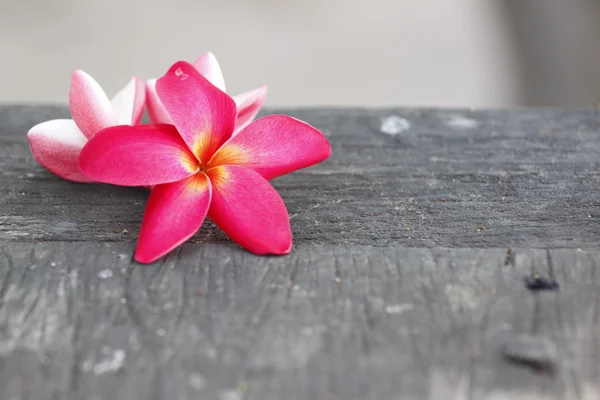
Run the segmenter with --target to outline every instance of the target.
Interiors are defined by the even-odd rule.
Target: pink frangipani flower
[[[156,82],[156,93],[174,125],[162,124],[111,127],[100,131],[82,150],[79,163],[82,173],[89,178],[111,184],[129,186],[155,186],[149,197],[137,244],[135,259],[142,264],[153,262],[184,242],[198,231],[207,215],[234,241],[254,254],[286,254],[291,250],[292,238],[289,217],[285,204],[268,180],[295,170],[313,165],[328,158],[331,152],[330,144],[319,131],[306,123],[285,115],[272,115],[258,119],[233,136],[236,119],[236,106],[234,100],[207,80],[189,63],[181,61],[172,66],[166,74]]]
[[[34,159],[52,173],[64,179],[76,182],[89,183],[94,181],[81,174],[78,167],[78,159],[81,150],[87,142],[101,129],[117,125],[133,125],[139,123],[142,117],[145,103],[145,94],[144,83],[139,77],[133,77],[127,85],[110,101],[98,83],[89,75],[82,71],[78,70],[72,73],[69,100],[70,111],[73,119],[59,119],[47,121],[39,124],[30,129],[27,136]]]
[[[265,100],[267,93],[267,86],[264,85],[256,89],[233,96],[237,109],[237,116],[234,135],[250,123],[257,115]],[[224,92],[226,92],[225,84],[222,72],[215,56],[210,52],[206,52],[199,57],[193,64],[197,71],[207,79],[211,83]],[[150,119],[153,123],[160,123],[171,124],[172,122],[165,108],[161,103],[156,91],[156,79],[151,79],[147,81],[147,100],[148,112]]]

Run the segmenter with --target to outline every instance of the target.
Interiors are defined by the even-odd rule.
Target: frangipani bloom
[[[232,137],[236,120],[236,105],[234,100],[213,85],[189,63],[181,61],[173,65],[165,75],[156,82],[156,92],[174,125],[162,124],[114,127],[103,130],[87,143],[80,156],[80,170],[91,179],[111,184],[129,186],[155,186],[149,197],[137,244],[135,259],[143,264],[153,262],[184,242],[199,230],[207,214],[231,239],[255,254],[286,254],[291,250],[292,238],[288,214],[284,202],[267,180],[315,164],[328,158],[331,152],[330,144],[319,131],[307,124],[291,117],[280,115],[272,115],[258,119]]]
[[[259,88],[232,97],[237,105],[237,117],[234,134],[238,132],[250,123],[257,115],[265,100],[268,86],[264,85]],[[207,79],[211,83],[224,92],[226,92],[225,84],[222,72],[216,58],[210,51],[201,55],[193,64],[197,71]],[[172,124],[171,118],[161,103],[156,92],[156,79],[152,79],[147,81],[147,103],[150,120],[154,123],[159,123]]]
[[[60,177],[71,181],[88,183],[93,181],[80,173],[78,166],[78,158],[81,150],[87,142],[100,130],[107,127],[118,125],[133,125],[139,123],[142,117],[145,103],[145,94],[144,83],[139,77],[133,77],[127,85],[110,101],[98,83],[89,74],[79,70],[72,73],[69,97],[70,111],[73,119],[59,119],[47,121],[39,124],[30,129],[27,136],[34,159],[51,172]]]

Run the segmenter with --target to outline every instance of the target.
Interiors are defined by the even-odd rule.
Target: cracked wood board
[[[422,110],[303,110],[290,112],[322,129],[333,143],[333,156],[327,162],[273,181],[289,208],[296,246],[288,257],[256,257],[241,250],[209,223],[191,242],[152,267],[130,263],[147,193],[138,189],[72,184],[53,177],[31,159],[24,134],[33,125],[47,119],[69,116],[65,107],[0,106],[0,289],[0,399],[126,398],[137,399],[395,399],[492,399],[505,398],[594,399],[599,398],[598,245],[600,237],[597,164],[600,145],[596,111],[527,110],[514,111]],[[552,371],[541,371],[505,357],[505,345],[520,334],[549,340],[557,347]],[[561,285],[557,291],[529,291],[522,280],[533,271],[555,279]]]
[[[600,326],[597,316],[600,279],[595,271],[600,253],[568,249],[547,251],[514,249],[515,265],[505,265],[505,249],[418,248],[328,245],[300,245],[289,257],[254,257],[232,245],[208,244],[187,244],[156,265],[144,267],[131,263],[132,243],[37,243],[15,242],[2,244],[0,264],[0,382],[3,398],[38,399],[48,398],[149,399],[179,398],[186,399],[383,399],[546,398],[553,399],[598,398],[598,355]],[[517,334],[537,335],[557,343],[556,369],[546,373],[504,359],[501,352],[508,339]],[[553,273],[563,284],[559,292],[532,293],[526,289],[522,278],[532,270],[549,275],[548,260],[552,260]]]
[[[296,244],[344,244],[386,246],[400,244],[412,247],[598,247],[600,242],[600,171],[600,111],[525,110],[517,111],[419,110],[315,110],[285,111],[308,122],[324,132],[332,143],[333,153],[330,159],[316,166],[275,179],[273,183],[288,206]],[[143,189],[69,183],[55,178],[32,159],[25,136],[30,127],[45,120],[70,116],[64,107],[20,107],[0,106],[0,192],[0,240],[61,240],[134,241],[139,229],[148,193]],[[198,242],[225,243],[230,241],[210,222],[192,239]]]

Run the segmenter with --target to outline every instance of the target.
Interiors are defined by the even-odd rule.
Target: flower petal
[[[218,88],[224,92],[226,92],[226,89],[223,75],[220,67],[214,54],[210,52],[207,52],[199,56],[197,60],[193,62],[194,67],[207,79],[214,85]]]
[[[111,101],[112,108],[117,119],[118,124],[123,125],[134,125],[139,123],[143,114],[146,96],[144,81],[137,77],[133,77],[125,87],[120,92],[115,95]]]
[[[150,195],[146,208],[143,221],[139,235],[135,256],[136,260],[141,263],[150,263],[165,255],[195,234],[201,226],[206,216],[211,200],[211,186],[208,177],[201,173],[177,182],[155,186]]]
[[[217,167],[207,170],[212,186],[212,198],[209,216],[230,238],[248,250],[256,254],[287,254],[291,250],[292,238],[290,223],[286,207],[282,199],[268,181],[252,170],[238,166],[228,165]]]
[[[118,122],[109,99],[98,83],[89,75],[83,71],[77,70],[72,74],[69,95],[69,103],[72,116],[75,122],[81,131],[88,139],[92,137],[101,129],[111,126],[117,125]]]
[[[253,169],[267,179],[271,179],[290,172],[316,164],[328,158],[331,153],[330,144],[321,132],[306,123],[291,117],[283,115],[271,115],[256,120],[228,141],[213,157],[207,165],[214,166],[225,164],[234,164]]]
[[[201,161],[207,161],[214,153],[232,134],[236,118],[236,110],[235,101],[214,86],[205,78],[190,64],[182,60],[174,64],[165,75],[156,81],[156,91],[160,100],[180,134],[193,152]]]
[[[237,120],[234,135],[248,125],[256,117],[265,100],[267,93],[267,86],[263,84],[260,88],[234,96],[233,98],[236,103],[237,109]]]
[[[101,182],[118,185],[129,186],[148,186],[173,182],[186,178],[196,173],[199,169],[198,162],[181,139],[172,125],[157,124],[153,125],[117,126],[105,129],[92,138],[82,150],[79,161],[79,166],[82,173],[89,178]]]
[[[64,179],[76,182],[83,182],[88,183],[93,181],[87,178],[79,171],[78,162],[78,158],[81,150],[87,141],[86,137],[82,134],[73,120],[69,119],[58,119],[41,123],[31,128],[28,133],[27,136],[34,159],[40,164],[54,174]]]
[[[172,124],[171,119],[164,108],[156,92],[156,79],[152,79],[147,81],[146,88],[146,102],[148,110],[149,118],[152,123]]]

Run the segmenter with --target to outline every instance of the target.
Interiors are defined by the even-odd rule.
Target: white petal
[[[156,79],[151,79],[147,81],[146,88],[146,103],[148,110],[149,117],[152,123],[156,123],[173,124],[171,119],[164,108],[156,92]]]
[[[226,92],[225,81],[219,64],[216,58],[213,53],[208,52],[201,55],[193,64],[196,69],[208,80],[215,86],[221,90],[221,91]]]
[[[115,95],[111,101],[111,104],[119,124],[124,125],[131,125],[135,124],[143,111],[143,105],[145,94],[145,90],[143,86],[143,82],[136,77],[134,77],[129,82],[120,92]]]
[[[79,129],[73,120],[62,119],[49,121],[39,124],[30,129],[27,136],[32,154],[35,160],[48,170],[61,178],[76,182],[93,182],[80,172],[78,165],[78,160],[82,147],[86,144],[87,139]]]
[[[57,119],[44,122],[34,126],[28,131],[28,136],[34,135],[40,137],[46,138],[55,142],[74,147],[82,148],[87,143],[87,139],[80,130],[72,119]]]
[[[78,70],[72,73],[71,82],[71,86],[69,92],[69,102],[71,114],[76,124],[86,137],[91,138],[100,130],[107,127],[115,125],[117,121],[108,97],[100,86],[90,75],[83,71]]]
[[[260,88],[237,95],[233,97],[237,107],[237,119],[234,136],[245,127],[251,123],[257,115],[261,108],[266,98],[267,92],[267,86],[263,84]]]

